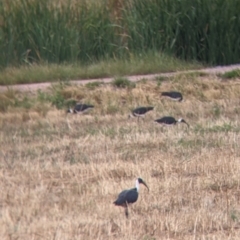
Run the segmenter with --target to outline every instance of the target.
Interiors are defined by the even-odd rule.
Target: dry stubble
[[[239,158],[239,96],[240,86],[238,81],[221,82],[216,78],[208,79],[199,77],[192,79],[183,76],[168,82],[163,82],[159,88],[155,82],[138,83],[136,88],[131,90],[121,89],[114,89],[110,86],[104,86],[88,91],[83,87],[68,87],[62,91],[66,94],[90,102],[97,107],[87,115],[67,115],[63,112],[53,109],[44,117],[33,110],[26,113],[28,117],[24,118],[20,110],[16,112],[11,109],[0,117],[1,132],[0,137],[1,144],[0,181],[1,194],[0,199],[0,239],[139,239],[238,239],[240,211],[239,204],[239,175],[240,171]],[[134,186],[135,178],[141,176],[151,188],[149,194],[145,188],[141,188],[138,202],[130,208],[130,218],[126,220],[123,210],[112,204],[120,191]],[[155,124],[152,120],[165,115],[172,115],[176,117],[184,117],[191,126],[189,130],[183,125],[165,128]],[[127,120],[128,110],[139,105],[155,105],[155,110],[147,115],[144,121]],[[182,103],[160,100],[159,93],[169,89],[181,89],[186,100]]]

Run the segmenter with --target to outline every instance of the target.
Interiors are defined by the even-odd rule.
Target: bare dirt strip
[[[164,77],[168,77],[183,73],[200,72],[202,72],[210,74],[221,74],[230,71],[240,69],[240,64],[234,64],[236,65],[220,66],[196,70],[181,71],[166,73],[153,74],[143,75],[139,75],[127,76],[127,78],[131,81],[136,82],[142,79],[146,79],[148,80],[163,76]],[[9,89],[14,90],[30,92],[34,92],[38,90],[44,90],[50,87],[51,87],[54,82],[47,82],[43,83],[21,84],[5,86],[0,86],[0,92],[3,92],[9,90]],[[106,83],[108,83],[114,80],[113,76],[108,78],[87,79],[75,80],[70,80],[70,83],[78,85],[79,84],[85,84],[98,81]]]

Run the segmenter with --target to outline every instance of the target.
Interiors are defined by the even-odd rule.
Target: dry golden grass
[[[62,239],[146,239],[239,239],[240,229],[240,192],[239,188],[240,164],[239,132],[240,128],[239,111],[239,103],[240,85],[238,80],[224,82],[211,76],[205,77],[178,76],[157,86],[156,82],[142,82],[132,89],[116,89],[107,84],[92,90],[82,87],[68,86],[61,91],[66,96],[94,104],[96,108],[84,115],[69,115],[50,106],[48,111],[44,116],[36,107],[26,110],[10,108],[0,115],[0,141],[1,146],[0,177],[0,233],[1,239]],[[141,176],[150,187],[149,195],[145,187],[141,188],[138,201],[131,206],[129,219],[125,218],[124,211],[112,204],[121,190],[134,187],[135,178]],[[156,124],[152,120],[165,115],[185,118],[191,126],[188,130],[185,125],[164,128]],[[154,105],[155,109],[146,116],[145,120],[138,123],[135,119],[127,120],[128,110],[140,105]],[[170,89],[181,90],[186,100],[181,103],[173,102],[166,99],[160,101],[159,92]]]

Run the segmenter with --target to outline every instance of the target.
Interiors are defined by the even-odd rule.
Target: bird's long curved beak
[[[189,125],[185,120],[181,121],[184,122],[189,128]]]
[[[142,183],[148,190],[149,192],[149,187],[147,185],[143,180]]]

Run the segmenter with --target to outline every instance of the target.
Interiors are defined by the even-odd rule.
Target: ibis
[[[136,187],[134,188],[122,191],[118,196],[117,200],[112,203],[116,205],[116,206],[120,206],[125,208],[125,214],[127,218],[128,216],[128,205],[136,202],[138,199],[140,184],[143,184],[148,190],[149,192],[149,189],[147,185],[141,178],[137,178],[136,181]]]
[[[150,111],[154,109],[154,107],[150,106],[146,107],[139,107],[135,109],[130,113],[132,114],[129,114],[129,118],[132,117],[138,117],[139,120],[139,117],[145,117],[145,114]]]
[[[94,106],[89,104],[76,104],[74,108],[75,109],[69,108],[67,112],[70,113],[75,113],[73,114],[82,113],[88,111],[90,109],[94,108]]]
[[[189,125],[185,120],[181,118],[177,120],[173,117],[169,116],[165,116],[165,117],[160,118],[154,121],[160,124],[170,125],[174,125],[178,123],[182,123],[180,122],[185,123],[189,128]]]
[[[163,97],[167,97],[175,101],[177,101],[181,102],[183,99],[183,97],[181,93],[176,91],[171,91],[167,92],[162,92],[161,95]]]

